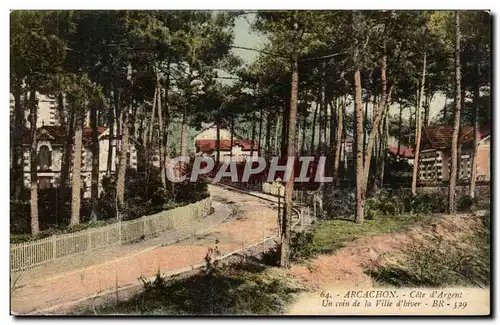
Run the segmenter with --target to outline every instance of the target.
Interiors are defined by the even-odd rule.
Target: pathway
[[[189,270],[203,262],[209,248],[214,247],[217,239],[220,252],[224,255],[247,246],[260,242],[265,238],[272,237],[276,231],[276,211],[271,207],[272,203],[253,196],[217,186],[210,186],[215,212],[195,229],[184,229],[182,233],[175,236],[194,234],[199,230],[210,228],[187,239],[172,244],[172,234],[146,240],[136,244],[118,246],[112,249],[79,256],[45,266],[32,269],[20,274],[11,276],[14,287],[11,291],[11,310],[12,314],[55,313],[68,309],[68,306],[85,305],[88,298],[119,290],[121,288],[133,287],[139,290],[141,282],[137,279],[152,277],[159,272],[168,274],[180,270]],[[230,214],[229,205],[236,213],[233,219],[224,221]]]

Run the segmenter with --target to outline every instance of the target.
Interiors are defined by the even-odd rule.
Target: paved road
[[[39,313],[46,314],[55,313],[70,309],[70,306],[83,306],[89,302],[88,298],[116,291],[122,288],[133,288],[140,289],[140,277],[151,277],[159,272],[169,274],[179,270],[188,270],[202,263],[209,249],[214,247],[217,239],[219,242],[218,247],[222,255],[226,254],[261,241],[276,234],[276,211],[272,208],[274,204],[257,197],[217,186],[209,186],[213,198],[215,213],[202,224],[198,225],[200,230],[204,227],[209,229],[200,234],[174,244],[163,245],[173,240],[167,236],[144,241],[137,244],[120,246],[112,250],[101,251],[86,255],[82,255],[66,261],[60,261],[47,266],[33,269],[21,274],[18,279],[13,277],[12,281],[15,285],[11,293],[11,311],[15,314]],[[230,214],[232,208],[235,212],[234,217],[224,222]],[[198,229],[186,229],[194,233]]]

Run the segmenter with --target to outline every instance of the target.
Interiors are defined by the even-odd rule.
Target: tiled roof
[[[443,125],[445,126],[424,127],[423,138],[423,143],[435,149],[446,149],[451,148],[452,139],[453,135],[453,126]],[[462,128],[458,138],[460,144],[464,144],[469,142],[473,140],[474,136],[474,130],[473,126],[467,125]],[[490,133],[490,128],[486,125],[480,129],[480,138],[484,137]]]
[[[196,140],[195,143],[196,147],[203,152],[210,152],[215,151],[217,146],[216,144],[216,140]],[[252,140],[245,140],[233,139],[233,146],[241,146],[245,150],[251,150],[252,144]],[[231,140],[222,139],[224,140],[220,140],[220,144],[219,146],[220,150],[231,150]],[[258,150],[258,146],[256,142],[254,142],[254,150]]]
[[[389,149],[391,153],[398,156],[408,158],[414,158],[414,149],[409,147],[400,147],[399,152],[398,154],[398,147],[396,146],[391,146]]]

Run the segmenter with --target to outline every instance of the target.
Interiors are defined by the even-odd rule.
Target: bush
[[[474,204],[474,200],[471,196],[467,195],[460,196],[457,202],[457,210],[463,212],[470,212],[472,207]]]
[[[444,213],[447,209],[447,199],[445,195],[441,193],[431,193],[433,194],[425,193],[419,193],[412,198],[412,210],[409,212],[416,213],[426,213],[424,214],[433,213]]]
[[[386,189],[382,189],[373,196],[365,201],[365,217],[369,219],[373,218],[379,215],[389,215],[402,214],[405,210],[405,205],[403,200],[391,191]]]
[[[349,217],[355,213],[355,193],[351,191],[347,190],[340,190],[326,193],[323,205],[325,212],[324,218],[329,219],[342,218]]]
[[[295,233],[291,240],[290,258],[293,262],[307,260],[313,256],[313,235],[311,232],[301,231],[302,232]]]
[[[302,232],[295,233],[291,239],[290,254],[290,260],[293,262],[300,262],[309,259],[314,255],[313,244],[313,233],[304,231],[300,231]],[[280,266],[280,250],[278,244],[277,246],[271,248],[266,252],[261,254],[262,263],[266,265],[273,266]]]

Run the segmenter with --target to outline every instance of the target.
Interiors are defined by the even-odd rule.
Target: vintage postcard
[[[491,144],[492,116],[491,61],[491,13],[487,10],[314,10],[11,10],[10,19],[10,311],[12,315],[158,315],[310,315],[401,315],[487,316],[491,314]]]

